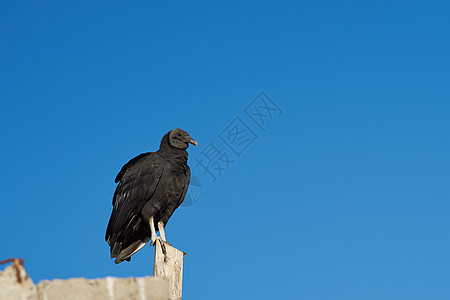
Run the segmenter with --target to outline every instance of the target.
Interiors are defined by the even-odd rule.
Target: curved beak
[[[193,140],[195,139],[190,138],[189,143],[190,143],[195,146],[197,146],[198,145],[197,141]]]

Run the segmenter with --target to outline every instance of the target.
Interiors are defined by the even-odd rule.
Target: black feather
[[[174,137],[179,139],[174,143],[169,137],[170,132],[163,137],[159,151],[149,152],[138,155],[125,164],[115,178],[115,182],[119,183],[114,193],[113,200],[113,208],[106,232],[105,239],[111,248],[111,257],[116,259],[116,264],[125,260],[129,261],[132,255],[150,240],[150,231],[149,220],[153,215],[155,226],[160,220],[166,225],[169,219],[185,198],[190,179],[190,170],[187,164],[187,153],[183,138],[188,142],[193,141],[188,134],[180,129],[175,129],[185,133]]]

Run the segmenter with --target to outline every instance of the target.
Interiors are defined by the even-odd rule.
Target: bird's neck
[[[173,163],[182,163],[186,164],[187,162],[188,155],[187,151],[173,147],[169,145],[163,144],[161,144],[160,149],[156,152],[160,155],[165,159]]]

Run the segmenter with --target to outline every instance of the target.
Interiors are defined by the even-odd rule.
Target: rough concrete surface
[[[182,300],[182,289],[183,267],[183,258],[185,253],[167,244],[164,244],[164,251],[163,246],[159,240],[156,240],[155,251],[155,256],[154,265],[153,276],[160,278],[167,278],[169,282],[169,286],[170,300]]]
[[[12,265],[6,267],[4,271],[0,271],[0,299],[11,300],[37,300],[37,291],[36,287],[32,281],[28,276],[23,266],[21,265]]]
[[[20,284],[18,281],[18,274],[15,266],[8,266],[4,271],[0,271],[0,300],[55,300],[59,299],[70,300],[120,300],[124,299],[131,300],[169,300],[169,284],[167,279],[154,277],[124,278],[109,277],[100,279],[93,279],[75,278],[64,280],[55,279],[50,281],[46,280],[41,281],[36,287],[26,273],[25,269],[22,266]]]

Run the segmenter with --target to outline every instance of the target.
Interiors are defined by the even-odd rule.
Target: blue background
[[[32,280],[75,277],[140,276],[152,274],[153,249],[145,246],[129,263],[113,264],[103,235],[110,215],[115,176],[123,164],[139,153],[157,150],[162,135],[178,126],[188,131],[199,143],[199,148],[189,147],[191,171],[202,183],[202,196],[195,205],[177,210],[166,228],[167,239],[176,247],[188,253],[184,266],[184,299],[450,299],[449,183],[450,34],[449,1],[152,1],[133,1],[125,4],[106,1],[79,1],[72,3],[45,1],[1,2],[0,7],[0,143],[1,235],[0,258],[22,257]],[[220,133],[238,115],[260,137],[213,183],[192,160],[211,141],[217,141]],[[268,122],[266,132],[261,131],[242,111],[263,90],[283,109],[283,115]]]

